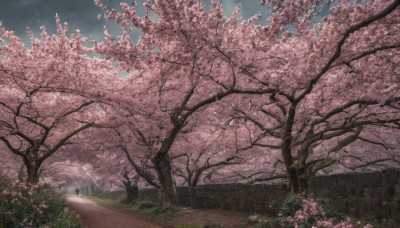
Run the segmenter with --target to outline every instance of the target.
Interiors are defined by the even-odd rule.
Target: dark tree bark
[[[134,182],[132,183],[128,175],[128,172],[125,172],[123,176],[124,176],[125,180],[122,181],[125,187],[127,195],[127,199],[126,201],[127,203],[131,203],[136,199],[138,198],[138,187],[136,183]]]
[[[168,154],[166,153],[157,153],[155,157],[152,158],[152,162],[157,173],[160,184],[159,193],[159,205],[162,206],[168,206],[176,203],[176,197],[173,180],[172,177],[172,172],[170,159]]]
[[[190,205],[191,208],[197,208],[198,204],[197,206],[197,187],[195,186],[189,186],[189,187]]]
[[[36,168],[29,169],[28,172],[28,178],[27,183],[33,185],[39,184],[38,183],[38,168],[34,167]]]
[[[24,171],[24,167],[25,167],[23,163],[20,167],[19,171],[18,172],[18,180],[22,183],[26,181],[25,178]]]
[[[28,178],[27,179],[27,184],[37,185],[38,181],[38,173],[41,165],[47,158],[51,156],[61,147],[72,137],[88,128],[92,126],[91,124],[84,125],[77,129],[58,141],[58,143],[51,148],[45,147],[45,142],[51,130],[55,125],[54,123],[50,128],[44,125],[39,123],[45,130],[45,133],[39,138],[30,138],[20,132],[15,133],[30,144],[30,147],[24,150],[17,149],[13,147],[9,140],[5,137],[0,137],[0,139],[8,148],[11,152],[21,157],[27,169]],[[39,155],[40,148],[45,149],[42,153],[42,155]]]

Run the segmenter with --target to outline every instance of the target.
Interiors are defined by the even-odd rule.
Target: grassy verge
[[[127,212],[129,211],[125,211],[130,208],[132,205],[125,204],[118,202],[120,201],[108,199],[102,198],[96,196],[88,195],[87,195],[83,197],[85,197],[90,200],[95,202],[100,205],[107,208],[114,209],[115,209],[122,212]]]
[[[117,210],[121,212],[134,214],[138,215],[143,218],[162,224],[170,224],[170,218],[177,212],[182,208],[176,205],[165,207],[159,207],[156,203],[144,201],[133,204],[127,204],[122,202],[124,201],[119,201],[101,198],[94,196],[85,196],[86,198],[95,202],[104,207]]]

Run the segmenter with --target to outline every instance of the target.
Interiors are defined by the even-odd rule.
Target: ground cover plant
[[[102,198],[95,196],[88,195],[87,198],[96,202],[103,206],[123,212],[136,214],[143,218],[155,221],[161,225],[170,228],[204,228],[206,227],[211,228],[215,227],[228,228],[249,228],[253,226],[247,223],[247,213],[242,213],[230,211],[214,210],[194,209],[186,207],[174,205],[164,207],[160,207],[157,203],[148,201],[137,201],[133,204],[127,204],[120,200],[114,200]]]
[[[298,228],[357,228],[359,227],[370,228],[374,227],[366,223],[362,223],[358,220],[350,218],[339,212],[336,208],[329,204],[328,200],[315,197],[313,194],[304,194],[291,194],[286,197],[281,207],[279,218],[273,219],[269,218],[261,219],[259,221],[255,226],[256,228],[273,227],[277,226],[282,227],[289,228],[293,227]]]
[[[55,192],[47,185],[27,185],[18,181],[13,181],[4,177],[0,177],[0,224],[7,228],[16,227],[55,227],[78,228],[80,227],[79,218],[74,214],[70,212],[65,207],[65,200],[63,199],[61,194]]]
[[[168,224],[169,217],[171,217],[183,207],[175,205],[166,206],[160,207],[157,203],[146,201],[139,201],[141,202],[136,201],[134,204],[125,202],[124,199],[118,200],[113,200],[96,196],[88,195],[87,198],[105,207],[115,209],[122,212],[130,213],[134,213],[139,215],[144,218],[152,220],[162,224]]]

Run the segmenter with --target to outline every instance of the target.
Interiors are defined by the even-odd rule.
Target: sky
[[[113,22],[105,22],[104,19],[98,21],[97,15],[104,12],[93,3],[93,0],[0,0],[0,20],[5,28],[13,31],[27,43],[28,39],[26,32],[27,27],[31,28],[36,35],[40,35],[40,26],[45,26],[49,34],[55,33],[56,28],[55,16],[57,12],[62,22],[68,22],[69,30],[72,32],[79,28],[82,33],[90,39],[103,40],[103,28],[105,24],[112,34],[118,35],[120,30],[118,26]],[[241,17],[248,18],[261,11],[263,16],[260,21],[265,21],[267,13],[266,7],[261,7],[260,0],[224,0],[223,4],[225,16],[229,16],[235,7],[242,4],[242,8]],[[119,5],[123,0],[102,0],[107,6],[112,8],[121,9]],[[138,0],[138,10],[144,13],[143,0]],[[130,3],[133,1],[126,1],[125,2]]]

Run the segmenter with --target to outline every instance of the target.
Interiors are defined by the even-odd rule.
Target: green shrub
[[[271,220],[264,218],[260,219],[254,226],[254,228],[270,228],[281,227],[281,221],[279,219],[273,220]]]
[[[138,207],[139,209],[143,209],[152,208],[156,207],[157,205],[156,203],[145,201],[141,201],[143,202],[139,202]]]
[[[320,205],[321,205],[325,212],[326,216],[326,217],[334,219],[333,220],[333,224],[337,224],[346,219],[346,216],[342,213],[337,210],[337,208],[336,208],[330,204],[328,200],[319,198],[315,198],[315,201]]]
[[[62,212],[64,213],[60,214],[56,221],[50,224],[49,223],[49,227],[54,228],[81,228],[80,221],[78,218],[78,216],[73,213],[69,212]]]
[[[316,198],[313,194],[308,194],[302,193],[300,194],[292,194],[286,197],[284,200],[280,210],[281,216],[285,218],[291,216],[293,217],[297,211],[302,209],[304,202],[303,204],[303,199],[304,199],[308,200],[313,199],[323,208],[326,215],[326,217],[331,218],[333,219],[333,223],[336,224],[345,219],[346,217],[343,213],[339,212],[335,207],[330,204],[328,200],[320,198]]]
[[[125,197],[121,198],[119,201],[119,203],[124,204],[128,203],[127,202],[127,198]]]
[[[221,228],[223,227],[219,224],[214,222],[207,221],[207,223],[202,227],[205,228]]]
[[[56,222],[63,216],[68,214],[64,209],[65,200],[63,199],[61,194],[55,192],[47,185],[26,185],[17,181],[14,182],[9,179],[4,177],[0,177],[0,224],[4,224],[5,227],[48,227]]]
[[[294,216],[296,212],[297,211],[302,209],[303,201],[303,199],[308,199],[308,196],[305,194],[291,194],[285,198],[281,207],[280,213],[281,217],[285,217],[285,218],[289,216]]]
[[[286,198],[282,206],[281,215],[279,218],[263,218],[259,220],[257,224],[255,224],[254,228],[269,228],[280,227],[291,228],[296,227],[301,228],[324,227],[329,228],[335,227],[358,228],[362,227],[367,228],[372,228],[372,225],[346,217],[335,208],[329,204],[328,200],[316,198],[311,194],[310,195],[302,194],[291,195]],[[378,227],[391,227],[390,225],[386,225]],[[296,210],[299,206],[300,204],[300,209]]]
[[[158,215],[163,215],[172,214],[180,210],[179,209],[177,206],[175,206],[171,205],[173,206],[159,207],[158,206],[153,209],[155,210],[152,210],[152,213]]]
[[[306,194],[296,194],[290,195],[286,197],[282,205],[281,209],[280,220],[283,227],[297,227],[301,228],[322,227],[333,227],[337,225],[339,227],[346,227],[353,228],[361,226],[361,222],[352,220],[348,217],[341,213],[334,207],[325,199],[317,198],[312,194]],[[264,224],[260,224],[260,227],[270,227],[268,226],[261,226]],[[371,227],[369,224],[365,227]]]

